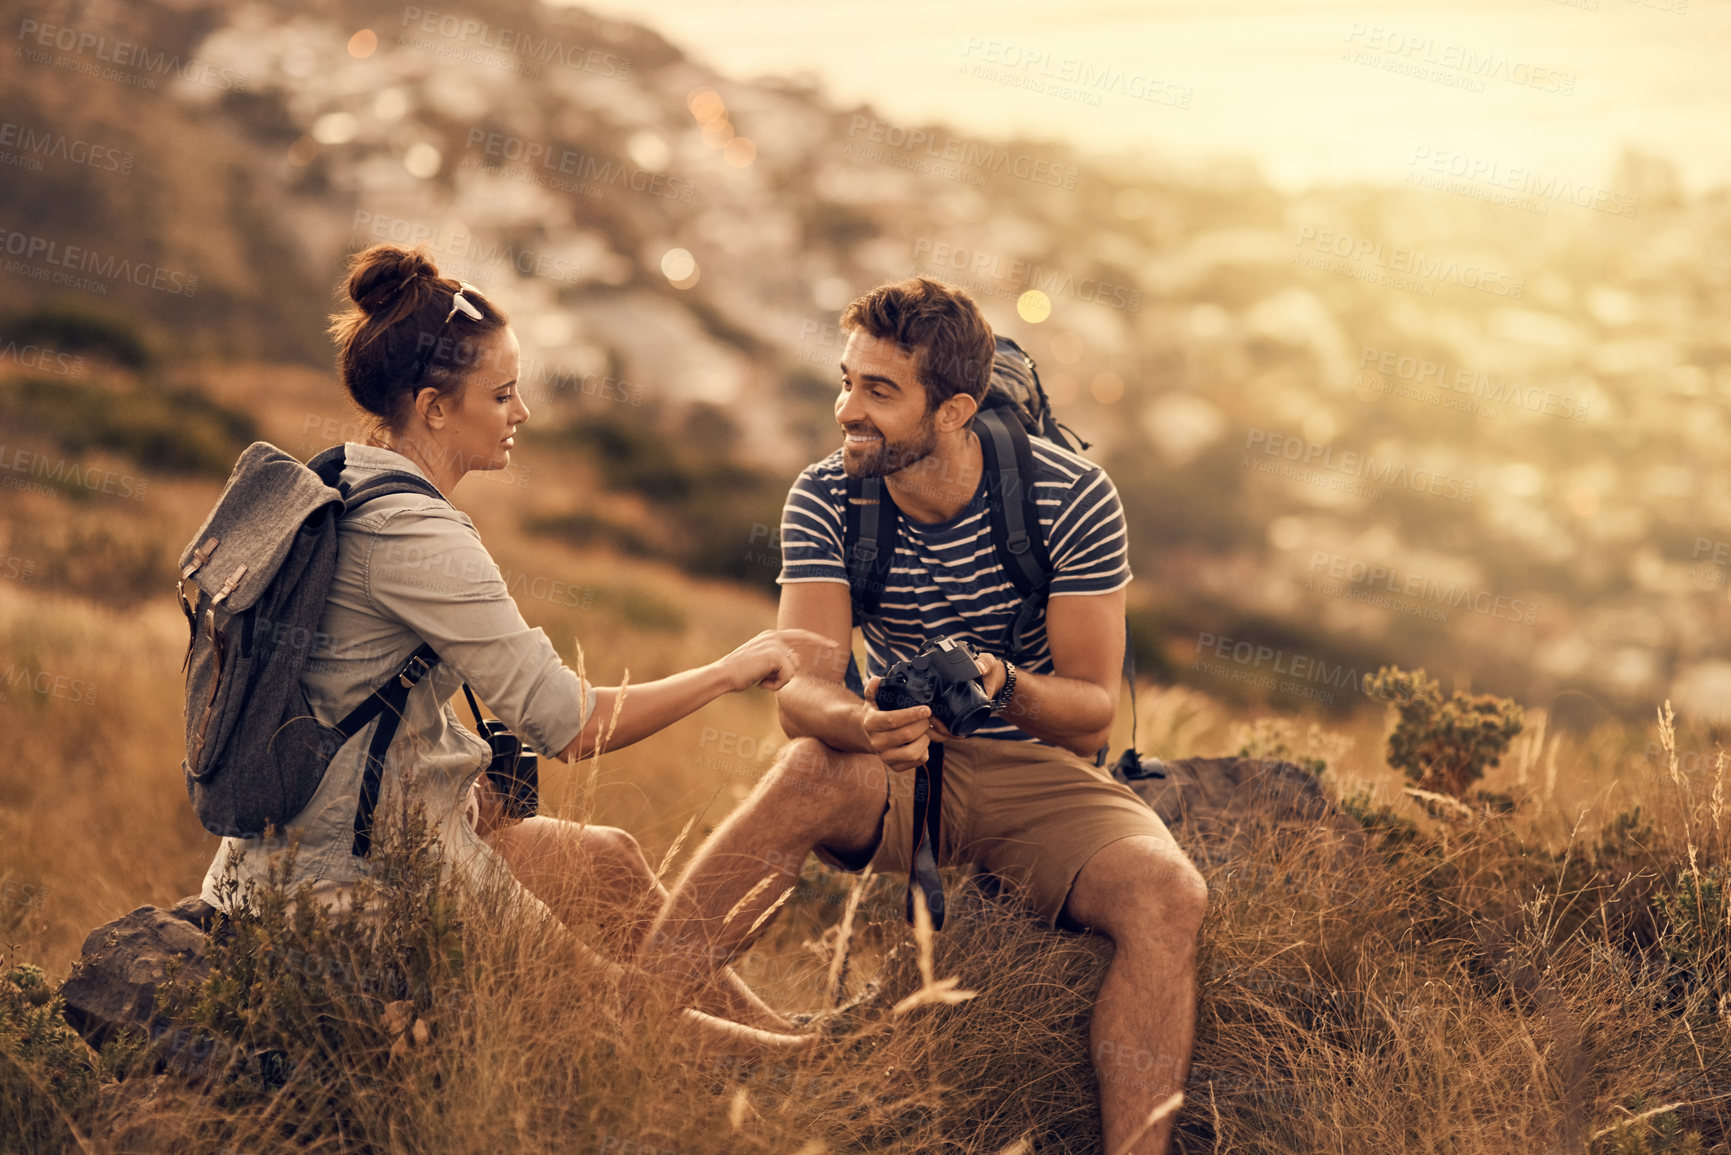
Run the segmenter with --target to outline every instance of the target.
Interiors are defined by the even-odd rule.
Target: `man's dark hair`
[[[993,332],[971,297],[964,291],[923,276],[918,276],[880,286],[851,302],[839,321],[842,330],[862,330],[873,337],[897,343],[905,353],[917,354],[917,376],[926,391],[928,413],[957,393],[966,393],[977,402],[984,398],[993,363],[995,343]]]

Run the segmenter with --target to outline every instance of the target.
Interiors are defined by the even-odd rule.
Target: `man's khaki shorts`
[[[1173,843],[1171,835],[1153,810],[1107,770],[1064,750],[1029,741],[972,738],[945,741],[939,865],[973,864],[1020,890],[1050,926],[1056,926],[1078,872],[1099,849],[1122,838],[1145,834]],[[819,846],[817,857],[840,870],[858,871],[870,864],[877,873],[907,874],[911,852],[913,816],[912,771],[890,773],[884,815],[876,846],[846,855]]]

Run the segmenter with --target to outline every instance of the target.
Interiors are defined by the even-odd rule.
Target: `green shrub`
[[[606,538],[627,552],[659,557],[695,574],[728,578],[772,591],[779,568],[778,527],[789,478],[740,462],[739,433],[726,413],[714,406],[696,405],[675,424],[673,418],[652,407],[588,415],[554,435],[590,455],[609,489],[643,496],[653,506],[657,529],[619,525],[595,517],[534,521],[531,530],[561,534],[576,541]]]
[[[1716,1013],[1731,1015],[1731,865],[1723,864],[1705,869],[1692,866],[1682,872],[1674,885],[1660,893],[1657,901],[1669,930],[1661,942],[1668,958],[1688,975],[1688,980],[1707,993]]]
[[[0,974],[0,1136],[5,1136],[4,1150],[45,1151],[71,1150],[74,1122],[92,1106],[100,1086],[137,1053],[138,1040],[124,1037],[105,1047],[101,1056],[93,1052],[62,1017],[62,1003],[39,967],[22,963]]]
[[[41,345],[63,353],[86,353],[111,360],[129,369],[142,369],[151,366],[154,358],[147,344],[131,322],[67,305],[49,305],[0,321],[0,343],[11,341]]]
[[[1496,766],[1522,725],[1522,709],[1517,703],[1491,695],[1467,695],[1457,690],[1445,700],[1436,681],[1427,677],[1424,670],[1406,671],[1386,666],[1367,680],[1366,689],[1372,696],[1388,702],[1398,718],[1388,739],[1387,754],[1389,766],[1402,770],[1417,787],[1461,798],[1489,767]]]
[[[1318,723],[1312,722],[1302,736],[1292,719],[1276,717],[1257,718],[1249,727],[1234,726],[1232,741],[1238,746],[1237,756],[1245,758],[1274,759],[1290,762],[1319,778],[1327,773],[1331,764],[1351,748],[1352,741],[1342,735],[1324,730]]]
[[[194,473],[226,478],[243,448],[258,437],[257,426],[249,416],[226,407],[193,390],[158,390],[149,386],[123,392],[95,385],[22,376],[0,384],[0,418],[8,428],[30,430],[50,438],[70,454],[98,447],[121,453],[145,468],[173,473]],[[81,486],[72,485],[68,492],[85,493]]]

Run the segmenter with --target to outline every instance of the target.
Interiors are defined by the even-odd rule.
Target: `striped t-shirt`
[[[896,548],[877,617],[861,625],[867,649],[867,677],[880,676],[895,662],[912,658],[925,643],[945,634],[1002,657],[1013,656],[1019,669],[1039,674],[1054,673],[1043,618],[1027,637],[1022,655],[1006,655],[1005,643],[1021,604],[1013,582],[1000,563],[992,539],[988,506],[989,480],[983,475],[972,499],[952,520],[926,525],[899,514]],[[1040,528],[1053,563],[1049,595],[1098,594],[1120,589],[1131,581],[1124,518],[1115,486],[1099,466],[1037,437],[1031,441],[1036,475],[1033,490],[1039,513]],[[802,471],[789,493],[781,520],[782,569],[777,583],[827,581],[849,584],[843,549],[848,486],[839,451]],[[987,738],[1037,740],[996,715],[972,736]]]

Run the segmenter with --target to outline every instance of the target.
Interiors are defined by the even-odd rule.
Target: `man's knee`
[[[875,818],[886,799],[886,769],[876,755],[838,751],[813,738],[797,738],[785,746],[761,782],[759,802],[779,824],[807,835],[815,844],[847,833],[867,811]]]
[[[1122,839],[1098,851],[1078,878],[1078,885],[1086,887],[1077,905],[1083,920],[1116,940],[1158,938],[1170,942],[1194,943],[1206,916],[1208,896],[1206,881],[1173,841],[1148,835]]]
[[[885,769],[874,755],[838,751],[813,738],[797,738],[783,748],[764,780],[766,792],[775,796],[778,802],[813,812],[826,812],[856,804],[865,797],[883,794]]]

